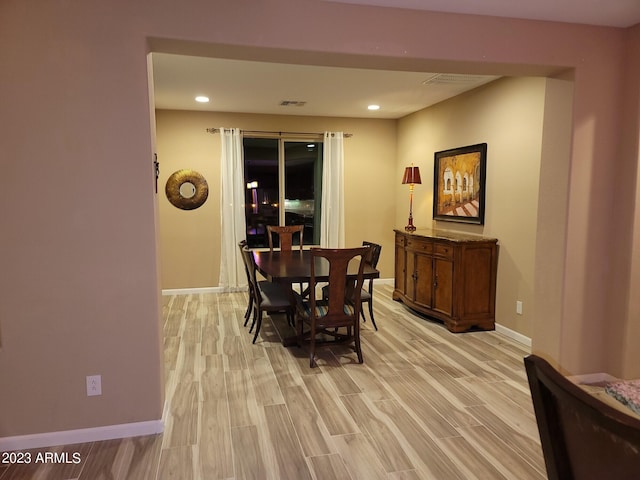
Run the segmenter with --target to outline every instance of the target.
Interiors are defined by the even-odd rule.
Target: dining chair
[[[316,346],[344,343],[352,347],[357,355],[359,364],[364,362],[361,349],[359,320],[361,305],[360,298],[363,282],[364,261],[369,251],[368,247],[337,249],[311,248],[309,292],[308,300],[303,300],[302,296],[297,296],[296,313],[296,318],[298,329],[298,339],[299,345],[305,336],[304,325],[308,325],[310,368],[314,367]],[[315,263],[321,259],[329,262],[329,271],[328,284],[329,294],[327,299],[316,299],[316,287],[318,283],[315,274]],[[356,278],[348,278],[349,264],[355,260],[359,260]],[[332,341],[319,342],[316,338],[320,333],[333,337]]]
[[[361,302],[368,304],[369,315],[375,330],[378,330],[374,317],[373,308],[373,279],[368,279],[368,284],[366,289],[361,292]],[[376,268],[380,257],[382,246],[373,242],[363,241],[361,245],[370,247],[369,257],[365,261],[374,268]],[[364,313],[364,309],[361,309],[361,315],[364,321],[366,321]]]
[[[369,314],[375,330],[378,331],[373,312],[373,279],[365,280],[368,284],[367,288],[363,288],[361,294],[361,304],[368,303]],[[381,245],[363,240],[362,245],[369,248],[369,253],[364,262],[377,269],[377,266],[381,251]],[[327,284],[322,289],[323,299],[327,299],[329,294],[329,289]],[[360,312],[362,318],[366,323],[366,320],[363,307]]]
[[[280,251],[290,251],[293,247],[293,236],[295,233],[299,233],[299,247],[301,251],[303,248],[303,235],[304,225],[289,225],[287,226],[267,226],[268,239],[270,251],[274,251],[273,238],[273,234],[277,234],[279,238]]]
[[[568,379],[555,369],[545,360],[535,355],[529,355],[524,360],[546,467],[549,480],[624,479],[640,479],[640,419],[633,417],[602,401]]]
[[[253,287],[253,283],[250,276],[249,269],[244,253],[244,249],[247,248],[247,241],[242,239],[238,244],[240,250],[241,256],[244,266],[247,279],[248,289],[248,305],[244,317],[245,319],[244,326],[246,326],[251,315],[253,307],[254,298]]]
[[[253,303],[253,321],[249,330],[250,334],[255,329],[254,337],[252,342],[255,343],[258,337],[261,328],[263,312],[272,313],[285,311],[289,325],[293,325],[293,318],[295,310],[295,305],[292,294],[290,289],[281,284],[257,280],[255,259],[251,250],[245,247],[243,250],[243,256],[248,269],[250,281],[252,285],[251,290],[254,296]]]
[[[273,234],[277,234],[279,238],[280,251],[291,251],[293,248],[293,235],[299,232],[299,248],[301,252],[303,249],[303,235],[304,225],[289,225],[287,226],[267,226],[267,234],[269,243],[269,247],[272,252],[274,250],[273,239]],[[299,282],[299,290],[301,293],[305,291],[304,284]]]

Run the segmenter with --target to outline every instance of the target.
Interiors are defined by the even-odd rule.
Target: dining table
[[[311,276],[311,249],[284,251],[274,250],[253,250],[257,271],[267,280],[271,282],[292,285],[296,283],[309,283]],[[324,258],[317,256],[314,260],[314,270],[316,282],[329,282],[329,262]],[[366,262],[363,269],[363,279],[370,279],[379,278],[380,274],[378,270]],[[350,262],[347,274],[348,278],[350,277],[355,281],[358,273],[359,262]],[[282,342],[284,346],[298,345],[299,338],[295,336],[282,338]],[[291,287],[292,297],[294,294]]]
[[[253,251],[256,267],[259,273],[270,282],[291,284],[298,283],[309,283],[311,275],[311,250],[300,250],[282,251],[276,250],[272,251],[268,250],[261,251],[257,250]],[[329,262],[324,258],[316,256],[314,266],[316,281],[325,283],[329,278]],[[379,270],[366,263],[363,270],[363,279],[369,279],[380,278]],[[357,262],[351,262],[347,275],[356,278],[359,266]]]

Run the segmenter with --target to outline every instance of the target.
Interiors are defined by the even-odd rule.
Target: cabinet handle
[[[434,288],[437,288],[438,286],[438,278],[437,273],[434,278]]]

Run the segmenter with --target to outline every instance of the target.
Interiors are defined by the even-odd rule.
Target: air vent
[[[300,107],[304,106],[308,102],[304,101],[288,100],[284,100],[279,103],[280,106],[291,107]]]
[[[440,84],[453,85],[471,85],[484,83],[496,77],[477,75],[453,74],[436,74],[421,83],[424,85]]]

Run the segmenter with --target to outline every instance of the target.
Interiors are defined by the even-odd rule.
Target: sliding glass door
[[[252,248],[267,247],[268,243],[266,225],[304,225],[304,245],[319,245],[320,210],[322,186],[322,141],[318,139],[252,138],[244,138],[244,157],[246,192],[245,210],[247,225],[247,244]]]

